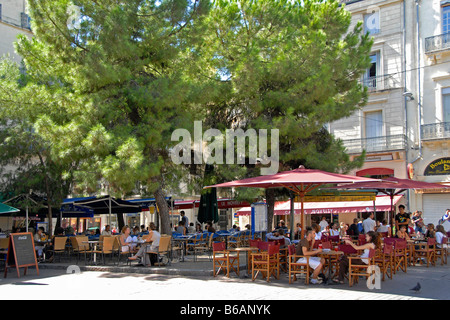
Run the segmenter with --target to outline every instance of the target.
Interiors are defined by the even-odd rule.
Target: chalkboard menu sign
[[[16,268],[18,277],[20,277],[19,268],[24,266],[24,275],[26,275],[27,269],[30,266],[35,266],[39,276],[39,271],[36,256],[34,241],[32,233],[14,233],[10,235],[4,276],[6,279],[8,268],[14,267]]]

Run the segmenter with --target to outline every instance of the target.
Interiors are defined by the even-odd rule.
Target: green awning
[[[20,212],[20,210],[16,208],[12,207],[2,203],[0,203],[0,214],[16,212]]]

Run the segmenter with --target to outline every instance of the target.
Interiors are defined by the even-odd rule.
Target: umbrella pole
[[[108,200],[109,204],[109,223],[107,224],[111,225],[111,210],[112,212],[111,207],[111,199],[110,195]]]
[[[291,241],[294,240],[294,205],[295,195],[291,193],[290,194],[290,231],[290,237]]]
[[[304,238],[305,229],[304,208],[304,195],[303,193],[300,195],[301,199],[301,238],[300,240]]]

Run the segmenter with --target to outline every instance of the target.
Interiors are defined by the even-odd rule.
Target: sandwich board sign
[[[33,236],[32,233],[14,233],[10,235],[6,262],[4,276],[6,279],[8,268],[16,267],[18,278],[20,275],[19,268],[24,267],[24,276],[26,274],[28,267],[35,266],[39,276],[39,270],[36,255]]]

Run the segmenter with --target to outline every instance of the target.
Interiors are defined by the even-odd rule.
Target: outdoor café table
[[[248,256],[249,258],[249,252],[254,252],[260,250],[256,247],[238,247],[236,248],[232,248],[228,249],[228,251],[233,252],[237,252],[238,254],[241,252],[246,252],[246,269],[248,272],[249,268],[249,261]]]
[[[220,231],[215,233],[220,237],[223,237],[225,240],[225,248],[228,248],[228,237],[231,236],[235,235],[237,233],[232,233],[227,231],[223,231],[223,232]]]
[[[193,235],[183,235],[171,238],[174,241],[180,242],[182,246],[182,250],[181,251],[182,253],[180,262],[184,262],[185,261],[186,249],[186,243],[195,236],[195,234]]]
[[[319,257],[324,257],[328,263],[328,273],[327,280],[326,284],[334,284],[332,280],[331,279],[331,258],[334,257],[338,257],[344,254],[344,252],[342,251],[336,251],[331,249],[329,250],[324,249],[327,251],[323,251],[319,253],[318,254]]]
[[[86,244],[86,243],[88,244],[90,249],[93,253],[93,263],[96,264],[96,256],[95,247],[101,242],[98,240],[90,240],[86,241],[82,241],[82,243]]]

